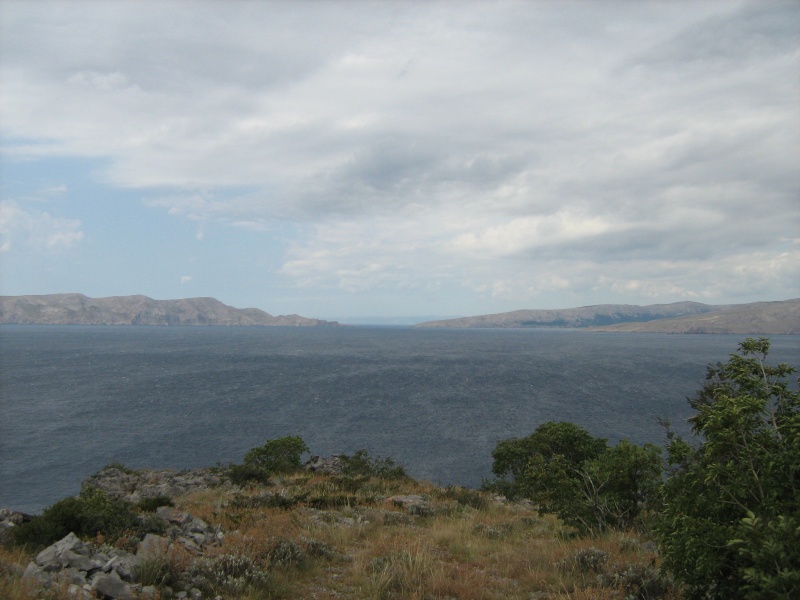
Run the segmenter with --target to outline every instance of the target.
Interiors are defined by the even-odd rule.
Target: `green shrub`
[[[151,497],[143,498],[137,503],[137,507],[144,512],[155,512],[157,508],[164,506],[174,507],[175,505],[171,498],[164,496],[158,496],[156,497]]]
[[[299,436],[287,436],[280,438],[269,440],[262,446],[254,448],[247,452],[244,458],[244,465],[262,469],[270,474],[296,472],[302,468],[301,455],[309,452],[309,448]]]
[[[706,385],[688,402],[697,413],[689,420],[700,445],[694,445],[669,433],[668,456],[670,472],[663,488],[664,508],[656,528],[664,564],[686,587],[686,597],[690,599],[722,598],[781,598],[800,597],[800,395],[787,379],[796,370],[784,364],[772,366],[766,364],[769,348],[768,339],[746,339],[726,363],[709,367]]]
[[[390,458],[376,457],[371,457],[366,449],[360,449],[351,456],[345,455],[340,455],[340,461],[342,474],[349,477],[359,477],[368,478],[372,477],[381,479],[392,480],[404,479],[408,477],[403,467],[396,464],[394,460]]]
[[[246,464],[236,464],[230,465],[224,470],[225,474],[231,482],[237,485],[244,486],[252,484],[261,484],[265,485],[270,483],[270,472],[266,469],[260,466],[244,463]]]
[[[557,514],[563,521],[584,533],[614,528],[629,528],[637,524],[643,511],[657,498],[661,475],[661,449],[651,444],[640,446],[623,439],[614,447],[607,447],[605,439],[592,437],[587,431],[575,424],[566,422],[549,422],[542,425],[526,438],[504,440],[498,443],[493,455],[493,471],[498,478],[493,482],[484,482],[484,489],[502,493],[512,498],[523,497],[532,500],[541,512]]]
[[[17,544],[35,547],[47,546],[72,532],[81,537],[93,537],[101,534],[109,541],[115,541],[123,532],[130,531],[143,532],[143,525],[136,513],[132,503],[119,499],[110,498],[97,488],[87,487],[81,492],[80,496],[63,499],[45,510],[40,516],[33,517],[30,522],[24,523],[14,529],[14,540]]]

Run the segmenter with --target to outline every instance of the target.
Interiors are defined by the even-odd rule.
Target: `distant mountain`
[[[511,312],[421,323],[418,327],[475,328],[485,327],[502,328],[536,328],[545,327],[582,328],[600,331],[654,332],[673,333],[720,333],[765,335],[800,334],[800,299],[778,302],[761,302],[738,305],[709,305],[692,302],[684,302],[643,306],[631,305],[601,305],[567,309],[545,310],[520,310]]]
[[[703,314],[652,321],[644,323],[626,323],[597,328],[598,331],[675,333],[710,333],[752,335],[767,335],[800,334],[800,298],[786,301],[768,302],[761,302],[723,307]]]
[[[510,312],[419,323],[418,327],[477,328],[535,328],[546,327],[581,328],[636,321],[641,322],[678,316],[698,314],[714,310],[719,307],[693,302],[681,302],[670,304],[660,304],[645,306],[610,304],[564,309],[543,310],[535,309],[514,311]]]
[[[56,294],[52,295],[0,296],[0,323],[11,324],[70,324],[93,325],[196,325],[219,326],[337,326],[337,322],[307,318],[296,315],[274,316],[255,308],[238,309],[224,304],[213,298],[195,298],[171,300],[157,300],[141,295],[100,298],[90,298],[81,294]]]

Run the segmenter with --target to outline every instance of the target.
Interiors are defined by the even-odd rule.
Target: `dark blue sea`
[[[393,457],[413,476],[438,483],[477,486],[491,474],[491,452],[499,439],[527,435],[546,420],[570,420],[609,440],[664,441],[658,417],[669,418],[681,433],[690,414],[686,399],[702,386],[707,366],[735,352],[742,336],[710,335],[609,334],[562,330],[455,330],[376,327],[297,328],[2,326],[0,330],[0,505],[34,513],[64,497],[79,493],[80,481],[110,462],[121,462],[130,467],[188,468],[240,461],[247,450],[271,438],[300,434],[315,454],[350,453],[365,447],[372,455]],[[772,339],[774,361],[800,365],[800,336],[777,336]]]

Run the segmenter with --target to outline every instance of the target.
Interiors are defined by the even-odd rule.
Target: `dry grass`
[[[240,557],[259,575],[236,587],[219,584],[211,592],[232,599],[268,598],[359,599],[447,599],[451,600],[612,599],[628,597],[679,599],[676,589],[667,585],[653,596],[654,586],[644,589],[639,579],[655,578],[656,557],[633,532],[613,532],[592,539],[577,538],[554,517],[538,515],[530,506],[502,502],[478,492],[453,488],[444,489],[417,481],[356,480],[306,474],[283,477],[269,486],[258,486],[234,492],[214,490],[175,499],[176,505],[226,532],[223,545],[206,551],[207,566]],[[8,549],[0,551],[0,599],[25,600],[40,597],[20,583],[18,574],[30,558]],[[410,509],[388,501],[388,497],[401,494],[423,495],[425,506]],[[191,556],[181,557],[180,568],[191,569]]]

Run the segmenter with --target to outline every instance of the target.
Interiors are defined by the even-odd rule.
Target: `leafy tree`
[[[664,565],[686,584],[688,598],[800,598],[800,401],[797,390],[790,387],[788,377],[796,370],[784,364],[770,366],[765,363],[769,348],[769,340],[748,338],[726,363],[708,367],[707,383],[689,403],[696,413],[690,420],[694,434],[700,438],[699,447],[669,433],[668,454],[670,472],[663,488],[664,511],[657,525]]]
[[[301,456],[310,451],[305,442],[298,436],[286,436],[268,441],[262,446],[254,448],[247,452],[244,458],[244,466],[263,470],[270,474],[295,472],[302,468]]]
[[[493,454],[493,471],[499,478],[485,487],[516,497],[526,497],[536,503],[540,511],[557,514],[561,519],[583,532],[600,531],[610,527],[626,528],[634,525],[643,509],[657,495],[661,471],[660,449],[650,443],[642,447],[625,440],[612,447],[607,447],[605,439],[595,438],[578,425],[566,422],[548,422],[539,427],[532,435],[522,439],[512,439],[499,442]]]
[[[554,460],[566,468],[574,468],[591,458],[598,456],[606,448],[606,439],[595,438],[581,427],[570,422],[546,422],[538,427],[532,434],[524,438],[512,438],[498,442],[492,454],[493,460],[492,471],[498,478],[487,487],[505,494],[509,498],[524,496],[529,486],[526,475],[531,460],[535,459],[546,463]]]

